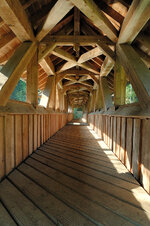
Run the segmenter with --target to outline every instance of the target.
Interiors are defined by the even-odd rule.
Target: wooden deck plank
[[[101,171],[105,172],[106,171],[111,175],[116,175],[117,177],[118,173],[115,169],[115,168],[105,165],[101,163],[102,164],[96,164],[91,161],[87,161],[83,158],[80,157],[80,158],[75,157],[71,155],[65,154],[65,152],[63,153],[59,151],[57,150],[59,149],[46,149],[45,145],[44,147],[40,147],[40,150],[47,152],[45,153],[49,153],[51,154],[59,157],[65,159],[69,160],[69,161],[77,163],[77,164],[87,166],[89,168],[93,169],[97,171]],[[131,176],[126,169],[126,174],[123,174],[122,177],[123,178],[129,181],[130,181]],[[120,168],[119,173],[124,172],[125,168],[122,172]]]
[[[55,225],[52,223],[50,223],[50,221],[39,209],[34,206],[32,202],[25,197],[24,196],[20,191],[6,179],[0,184],[0,195],[3,202],[7,208],[11,213],[14,217],[18,225],[40,225],[38,226],[45,225]]]
[[[149,225],[150,219],[150,197],[133,177],[109,148],[100,138],[96,137],[95,132],[87,126],[76,126],[69,124],[56,133],[53,137],[40,147],[23,163],[4,180],[0,184],[0,196],[11,217],[20,225],[64,225],[66,226],[85,225]],[[45,130],[43,139],[50,133]],[[45,117],[45,123],[50,123]],[[118,137],[119,141],[122,139]],[[40,133],[42,139],[42,133]]]
[[[42,188],[37,184],[36,184],[31,180],[18,171],[14,171],[9,177],[10,180],[20,189],[24,192],[27,197],[28,197],[45,212],[45,214],[51,218],[55,224],[66,225],[76,225],[83,224],[93,225],[92,223],[72,209],[70,208],[54,196]]]
[[[5,226],[10,225],[8,226],[13,226],[17,225],[7,211],[1,203],[0,204],[0,225]]]
[[[102,204],[111,209],[113,205],[113,210],[115,210],[118,215],[122,215],[124,212],[127,219],[128,217],[136,221],[136,215],[140,216],[141,214],[141,218],[142,220],[143,212],[139,204],[136,199],[133,198],[133,193],[129,190],[124,189],[118,186],[114,186],[109,183],[103,182],[103,178],[101,178],[102,180],[101,181],[97,179],[91,177],[82,173],[79,174],[77,171],[64,167],[59,164],[55,163],[51,160],[42,157],[37,155],[33,155],[36,156],[36,161],[33,159],[29,159],[26,161],[30,166],[34,166],[34,168],[47,175],[51,175],[52,178],[56,180],[62,184],[69,186],[71,189],[79,193],[84,196],[90,197],[91,200],[100,204]],[[123,208],[119,209],[117,207],[121,201],[123,203],[119,205],[123,206],[121,207]],[[149,210],[150,213],[150,206],[149,208],[147,204],[146,206]],[[86,188],[86,193],[88,194],[85,194],[85,186]]]
[[[55,155],[51,155],[50,158],[51,159],[52,159],[60,164],[62,164],[74,169],[92,176],[93,177],[95,177],[99,179],[103,178],[107,181],[111,182],[115,184],[120,184],[118,185],[122,186],[126,188],[130,188],[131,189],[135,187],[136,182],[134,183],[131,182],[123,179],[120,177],[114,176],[110,174],[107,172],[101,171],[97,171],[91,168],[87,167],[83,165],[79,165],[78,163],[74,162],[72,162],[66,159],[60,158],[59,157]],[[47,158],[49,158],[48,157],[47,153],[43,152],[39,153],[39,150],[38,153],[39,154]]]
[[[107,208],[104,206],[92,201],[86,197],[85,197],[74,191],[67,186],[65,186],[55,180],[50,178],[50,176],[45,175],[30,167],[26,165],[21,165],[19,168],[20,171],[31,178],[35,182],[36,182],[42,186],[43,188],[52,193],[63,200],[63,202],[75,209],[94,223],[97,224],[99,223],[109,225],[112,221],[116,219],[116,220],[119,224],[123,224],[127,221],[126,220],[117,214],[113,213],[112,209]]]

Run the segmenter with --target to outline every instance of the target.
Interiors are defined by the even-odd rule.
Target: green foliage
[[[26,82],[25,82],[21,80],[20,79],[17,85],[10,98],[11,99],[19,101],[26,102]],[[40,98],[41,94],[42,94],[40,90],[38,90],[38,103],[40,102]]]
[[[74,113],[73,111],[74,119],[77,119],[82,118],[83,112],[82,108],[74,108]]]
[[[26,83],[24,81],[20,80],[19,81],[17,85],[10,98],[11,99],[15,100],[20,101],[26,102]]]
[[[126,104],[128,104],[138,102],[138,99],[131,84],[129,82],[126,87]]]

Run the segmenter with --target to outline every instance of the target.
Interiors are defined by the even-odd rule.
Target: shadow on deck
[[[0,195],[1,199],[0,210],[0,225],[70,225],[121,225],[150,225],[150,197],[127,170],[103,141],[99,139],[95,133],[86,125],[81,123],[80,125],[70,123],[58,132],[43,145],[5,179],[0,183]]]

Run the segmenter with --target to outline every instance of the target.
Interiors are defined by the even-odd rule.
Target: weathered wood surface
[[[0,223],[8,220],[13,222],[12,215],[18,225],[23,225],[24,221],[28,225],[40,225],[41,221],[45,225],[108,225],[139,224],[148,225],[150,217],[150,197],[132,176],[103,141],[97,138],[95,139],[96,133],[86,126],[76,126],[69,124],[53,136],[14,171],[0,184],[0,193],[3,204],[2,209],[5,213],[7,207],[8,211],[4,218],[0,218]]]
[[[31,154],[35,150],[47,140],[55,133],[65,125],[68,121],[72,120],[72,114],[59,113],[55,114],[17,114],[11,113],[13,114],[3,114],[3,116],[0,116],[0,180],[5,176]]]
[[[149,148],[150,144],[149,143],[149,126],[150,120],[145,118],[137,117],[112,116],[98,114],[89,114],[88,119],[90,127],[93,128],[92,119],[94,116],[99,118],[96,123],[99,122],[95,126],[99,127],[95,130],[102,140],[103,139],[108,146],[116,155],[119,159],[133,175],[142,185],[147,192],[150,193],[150,167]],[[110,126],[109,123],[109,117],[110,119]]]

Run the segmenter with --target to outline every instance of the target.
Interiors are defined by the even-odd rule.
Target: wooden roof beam
[[[107,76],[113,68],[114,67],[114,63],[110,58],[106,57],[102,65],[100,73],[100,77],[105,76]]]
[[[36,37],[38,41],[41,41],[54,27],[74,6],[70,1],[66,0],[58,0],[51,10],[50,11],[47,17],[43,26],[39,32],[38,31],[37,37]]]
[[[94,0],[97,5],[98,5],[100,9],[106,13],[108,15],[118,22],[118,23],[122,24],[124,19],[124,17],[110,6],[104,1],[103,0],[99,1],[100,0]]]
[[[10,43],[8,42],[11,42],[15,37],[16,39],[16,37],[13,32],[10,32],[6,34],[1,37],[0,42],[0,49],[4,47],[8,44]]]
[[[83,84],[89,87],[93,88],[93,86],[83,81],[77,80],[79,81],[75,80],[77,81],[69,81],[64,84],[63,87],[65,87],[69,85],[77,83],[75,84]]]
[[[29,21],[27,16],[19,0],[12,1],[8,0],[1,0],[0,3],[0,13],[1,17],[4,21],[16,35],[20,40],[20,41],[33,40],[31,41],[35,40],[35,39],[32,28]]]
[[[140,42],[140,44],[141,44],[149,50],[150,50],[150,37],[147,35],[143,34],[139,34],[136,39],[136,40]]]
[[[139,102],[142,108],[146,108],[149,106],[150,102],[150,85],[149,87],[150,81],[150,71],[140,58],[139,56],[134,49],[130,45],[126,44],[123,44],[119,45],[118,43],[117,48],[117,55],[125,71],[128,76],[130,81],[139,100]]]
[[[53,64],[48,56],[46,57],[44,58],[46,59],[42,59],[39,64],[41,65],[41,66],[47,74],[48,75],[55,75],[55,69]]]
[[[70,89],[80,89],[81,88],[89,90],[87,91],[92,91],[90,90],[92,89],[87,86],[82,84],[75,84],[68,86],[64,87],[63,91],[64,89],[64,93],[65,92]]]
[[[95,45],[97,43],[105,44],[110,45],[114,45],[114,42],[113,42],[106,37],[102,35],[73,35],[75,36],[70,35],[66,36],[60,35],[50,35],[48,34],[40,43],[47,44],[50,42],[55,42],[57,46],[58,45],[61,46],[75,45],[73,44],[77,43],[83,46],[91,45]]]
[[[40,45],[39,52],[38,60],[39,62],[44,58],[51,53],[56,46],[56,43],[54,42],[50,42],[49,44],[42,46],[44,45]]]
[[[57,47],[52,51],[53,56],[54,55],[56,55],[56,56],[61,58],[67,61],[72,62],[76,62],[76,58],[72,55],[66,51],[64,51],[64,50]]]
[[[71,22],[67,24],[61,29],[56,33],[54,34],[59,35],[70,35],[73,31],[73,27],[72,22]]]
[[[103,51],[103,54],[109,58],[110,58],[112,62],[115,62],[115,54],[113,50],[107,45],[106,44],[102,44],[99,42],[96,43],[96,44],[98,48],[102,51]]]
[[[3,87],[1,88],[0,95],[0,106],[5,106],[7,103],[20,78],[22,74],[25,70],[27,66],[31,60],[37,49],[37,44],[35,43],[23,43],[16,51],[15,53],[5,65],[0,72],[1,81],[1,83],[3,79]]]
[[[25,9],[29,7],[31,6],[29,5],[31,5],[35,2],[37,1],[35,0],[28,0],[23,6],[24,10]]]
[[[124,20],[120,33],[118,41],[119,44],[126,43],[131,44],[136,37],[149,19],[150,17],[150,0],[143,0],[141,1],[137,0],[133,0],[133,1],[128,11],[127,15]]]
[[[91,78],[95,80],[96,83],[97,81],[97,80],[94,73],[88,71],[84,69],[79,70],[77,69],[69,69],[67,70],[62,72],[58,74],[57,73],[57,77],[56,84],[58,82],[64,78],[68,75],[76,75],[74,76],[81,75],[87,75],[91,77]],[[87,76],[86,77],[87,79]]]
[[[72,22],[73,18],[73,14],[71,15],[70,15],[57,24],[49,33],[50,35],[59,33],[59,31],[61,31],[68,23]]]
[[[98,56],[103,54],[103,51],[99,49],[101,48],[97,47],[81,55],[78,61],[78,63],[82,63],[92,59],[96,57],[98,57]]]
[[[75,57],[62,49],[58,48],[56,48],[55,50],[54,48],[53,54],[54,54],[61,58],[65,60],[68,60],[68,62],[63,65],[57,72],[58,73],[73,67],[75,66],[79,66],[96,74],[100,73],[96,70],[95,71],[95,67],[92,66],[87,63],[83,63],[81,64],[77,62]]]
[[[134,49],[138,54],[142,60],[147,66],[149,69],[150,67],[150,56],[148,55],[144,52],[138,48],[134,48]]]
[[[117,42],[117,31],[110,21],[108,19],[104,14],[98,7],[94,2],[93,0],[70,0],[76,7],[92,21],[95,26],[96,26],[106,34],[113,42]]]

